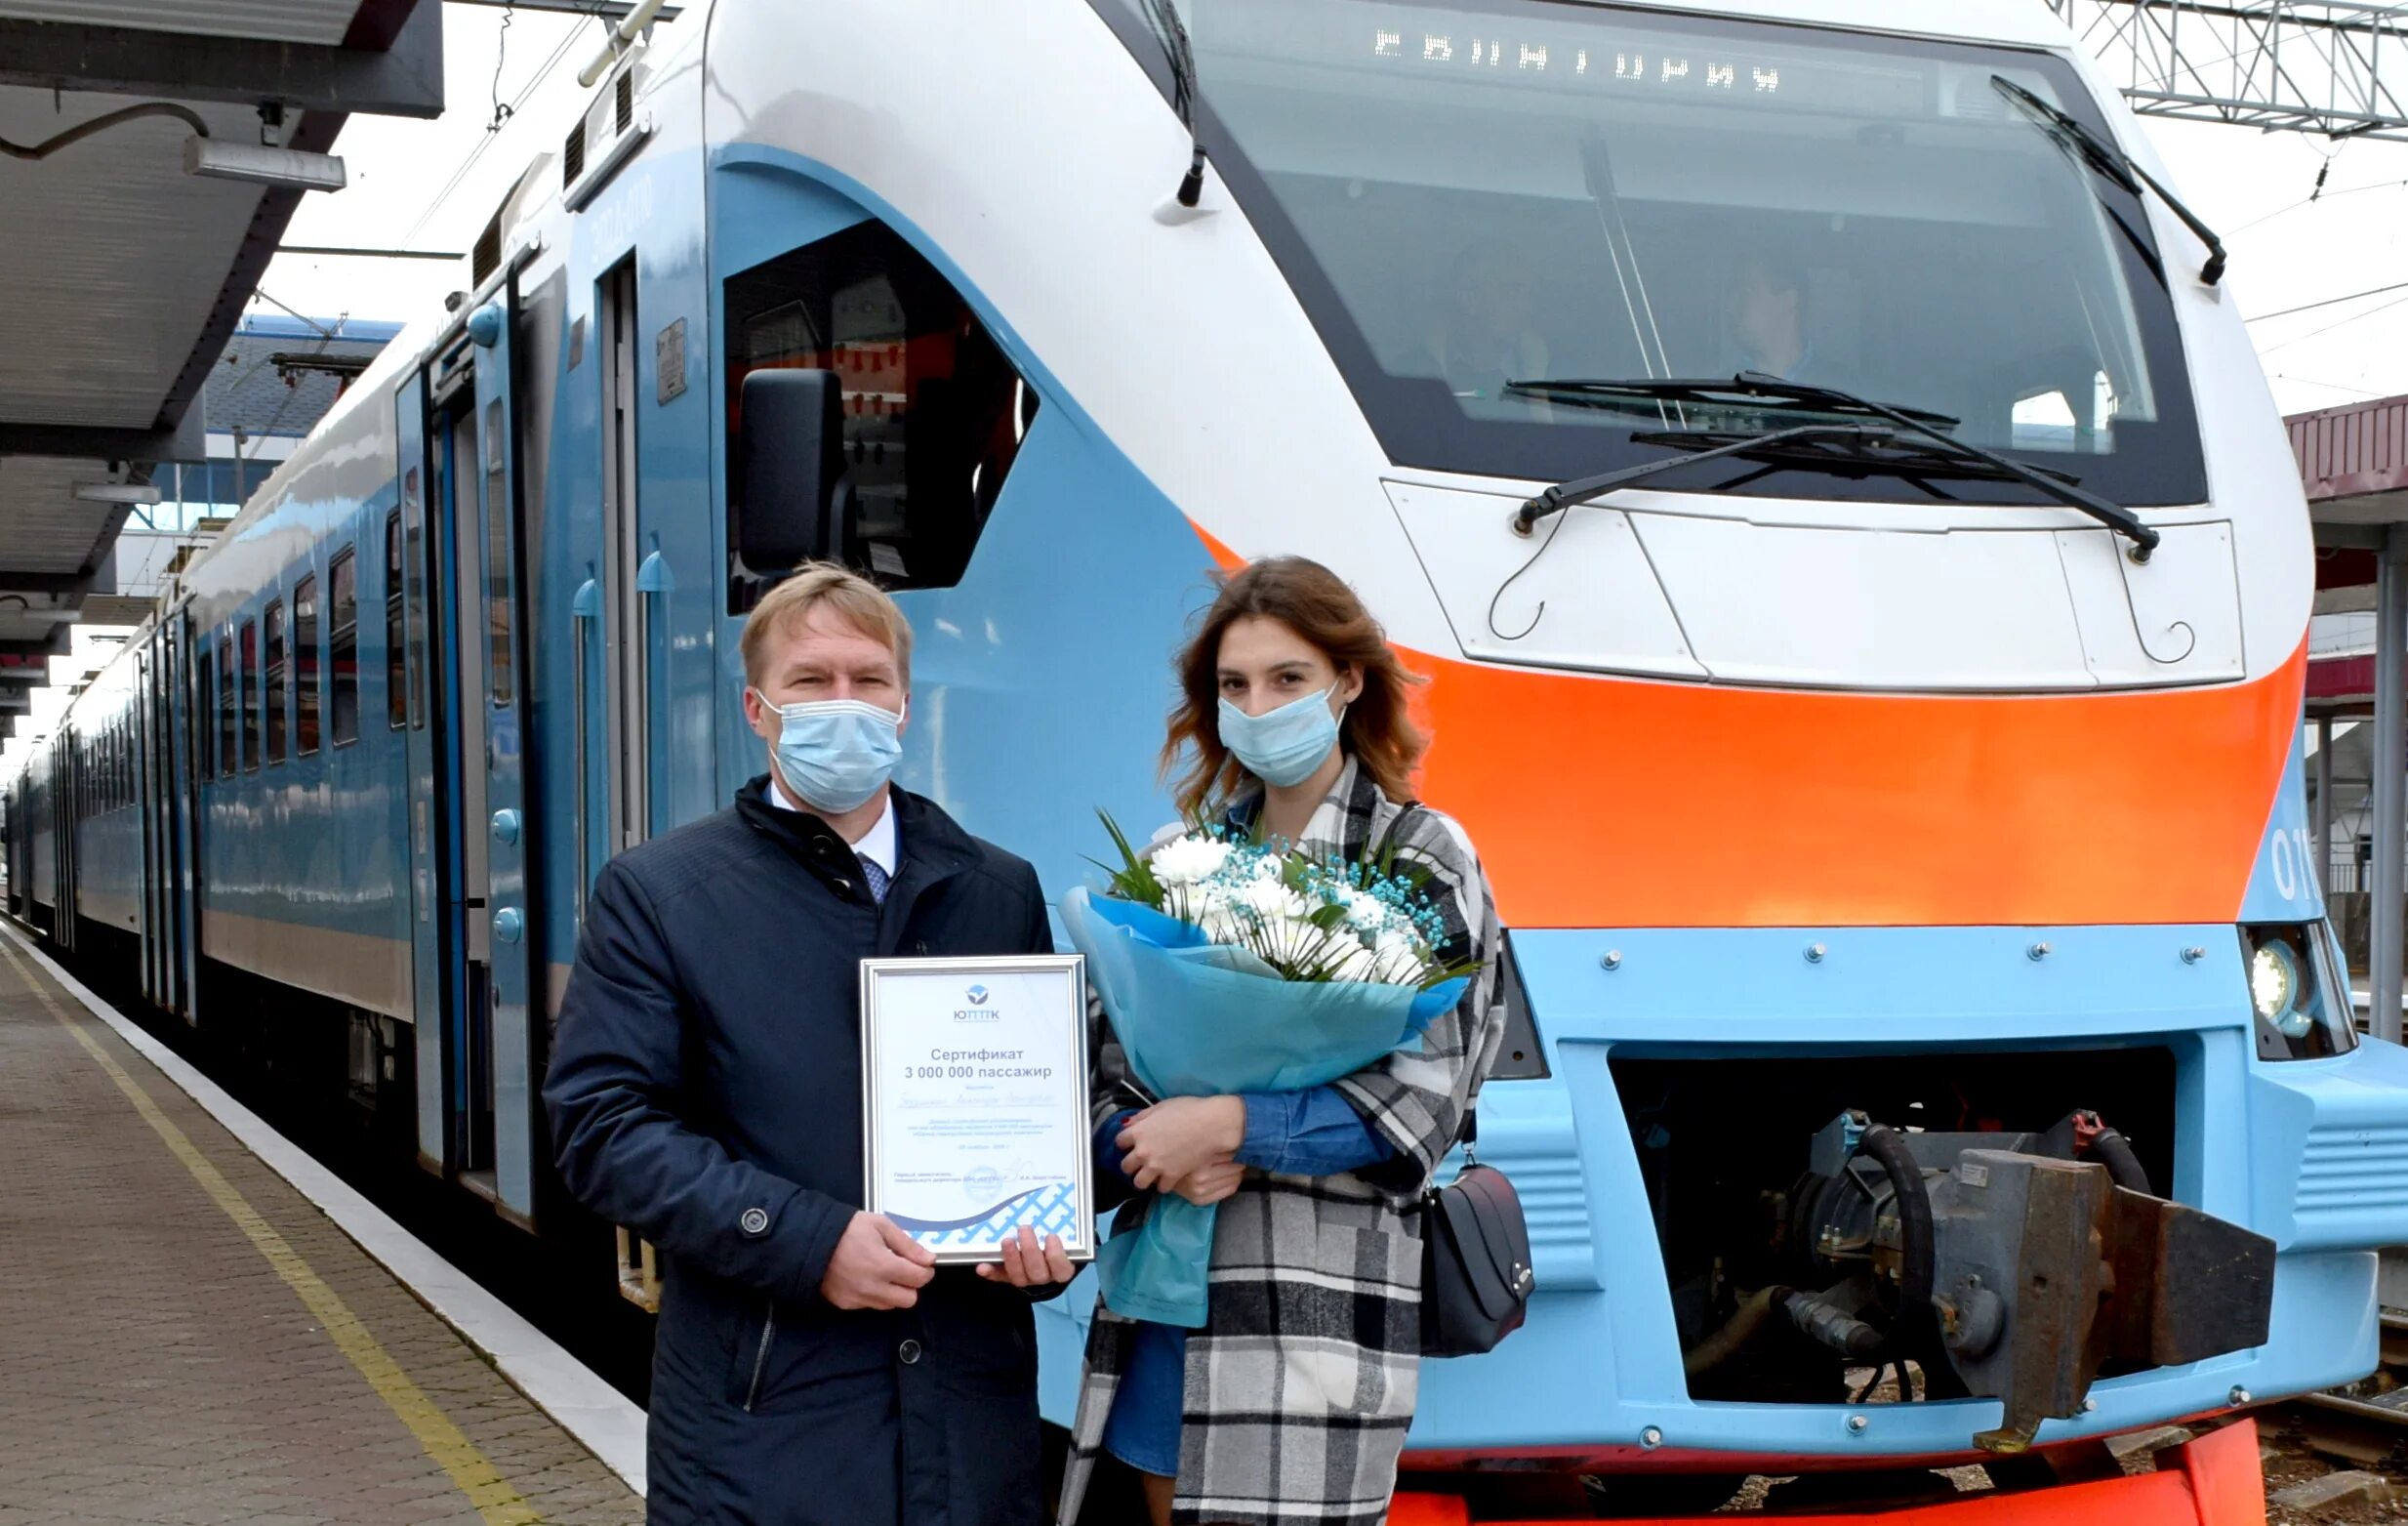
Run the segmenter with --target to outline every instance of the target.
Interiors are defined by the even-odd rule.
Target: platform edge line
[[[0,929],[48,975],[334,1223],[462,1339],[493,1363],[507,1381],[640,1497],[646,1496],[645,1412],[525,1319],[476,1283],[177,1054],[92,992],[34,943],[13,918],[0,919]]]

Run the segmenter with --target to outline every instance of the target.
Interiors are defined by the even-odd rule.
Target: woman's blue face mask
[[[888,780],[901,755],[899,731],[903,716],[859,700],[825,700],[777,706],[755,688],[760,705],[782,718],[781,733],[773,748],[781,774],[792,791],[813,809],[838,815],[866,804]]]
[[[1338,744],[1340,733],[1339,713],[1331,708],[1334,685],[1257,716],[1250,716],[1225,696],[1218,704],[1218,730],[1221,741],[1247,770],[1270,785],[1286,788],[1308,779]]]

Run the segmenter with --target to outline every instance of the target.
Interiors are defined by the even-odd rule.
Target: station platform
[[[201,1523],[634,1523],[644,1515],[640,1495],[575,1433],[589,1419],[604,1450],[625,1449],[632,1416],[640,1486],[640,1416],[504,1310],[495,1314],[510,1359],[477,1347],[429,1305],[476,1292],[407,1284],[387,1262],[418,1258],[438,1284],[449,1268],[339,1185],[306,1194],[253,1146],[281,1143],[195,1077],[189,1093],[142,1052],[148,1039],[116,1031],[11,931],[0,928],[0,1526],[54,1522]],[[557,1420],[503,1375],[531,1361],[560,1377]]]

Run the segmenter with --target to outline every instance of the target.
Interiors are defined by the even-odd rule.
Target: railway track
[[[2408,1475],[2408,1311],[2386,1308],[2382,1313],[2381,1367],[2366,1379],[2341,1389],[2302,1395],[2270,1407],[2301,1444],[2316,1454],[2362,1467],[2376,1467]]]

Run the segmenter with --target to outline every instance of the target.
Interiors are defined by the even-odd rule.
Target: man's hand
[[[1245,1106],[1239,1096],[1212,1097],[1173,1097],[1139,1112],[1120,1133],[1115,1143],[1124,1153],[1123,1168],[1138,1188],[1170,1190],[1203,1168],[1228,1162],[1245,1141]]]
[[[1001,1263],[979,1263],[975,1271],[985,1280],[1003,1282],[1021,1290],[1070,1282],[1076,1274],[1059,1235],[1048,1235],[1041,1252],[1033,1229],[1025,1226],[1003,1242]]]
[[[935,1254],[911,1239],[903,1229],[881,1216],[858,1211],[846,1225],[820,1283],[821,1296],[833,1306],[842,1310],[910,1308],[917,1302],[918,1291],[934,1277]]]
[[[1222,1201],[1235,1194],[1243,1182],[1246,1169],[1232,1160],[1207,1165],[1180,1179],[1169,1190],[1197,1206],[1208,1206]]]

